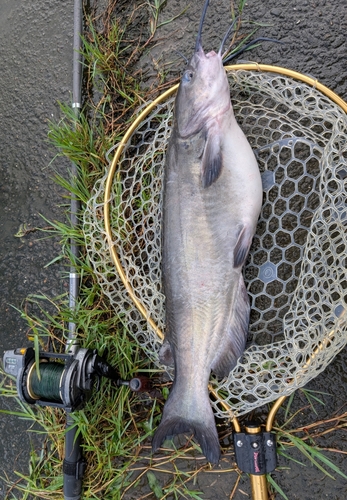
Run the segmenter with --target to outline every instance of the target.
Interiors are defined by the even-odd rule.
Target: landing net
[[[251,303],[251,314],[247,348],[233,371],[224,380],[210,379],[213,392],[211,403],[219,417],[230,416],[227,405],[239,416],[295,390],[322,372],[347,342],[347,276],[346,255],[347,119],[343,109],[315,87],[284,75],[261,71],[229,71],[231,96],[236,118],[256,154],[263,181],[263,204],[256,233],[244,271],[245,280]],[[171,132],[174,94],[156,104],[150,113],[142,119],[126,143],[113,173],[108,172],[96,184],[84,215],[84,231],[89,258],[101,287],[125,325],[155,365],[160,368],[158,354],[162,341],[156,331],[165,331],[165,302],[161,280],[161,227],[162,181],[167,143]],[[118,257],[124,280],[143,310],[142,314],[129,295],[111,256],[111,247]],[[109,196],[110,232],[105,229],[104,196],[107,183],[111,186]]]

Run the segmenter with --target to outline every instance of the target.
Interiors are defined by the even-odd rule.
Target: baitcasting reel
[[[121,380],[118,371],[106,362],[95,350],[80,348],[73,354],[59,354],[48,352],[39,352],[39,362],[37,367],[34,348],[30,347],[4,351],[3,364],[5,372],[16,377],[17,390],[19,397],[23,402],[45,406],[52,406],[62,408],[69,413],[82,408],[94,390],[98,389],[101,377],[109,378],[118,385],[128,385],[131,390],[137,392],[149,389],[149,381],[144,377],[136,377],[128,381]]]

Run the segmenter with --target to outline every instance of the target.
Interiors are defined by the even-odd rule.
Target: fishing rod
[[[81,443],[82,438],[69,410],[66,414],[65,457],[63,463],[63,491],[65,500],[79,500],[82,490],[82,481],[85,470],[85,463],[83,459]],[[82,104],[82,38],[81,40],[83,18],[82,11],[82,0],[74,0],[74,19],[73,24],[74,28],[73,43],[73,84],[72,105],[77,123],[80,115]],[[80,255],[81,250],[77,242],[72,237],[70,242],[71,262],[69,277],[69,304],[71,315],[75,312],[79,292],[80,278],[76,268],[76,262]],[[79,344],[76,331],[76,323],[70,319],[69,324],[69,332],[66,347],[66,352],[76,356],[79,349]],[[75,194],[71,193],[70,210],[70,219],[72,228],[77,228],[79,224],[78,215],[81,209],[81,205]],[[76,164],[72,161],[71,168],[72,181],[76,182],[78,175],[78,170]]]

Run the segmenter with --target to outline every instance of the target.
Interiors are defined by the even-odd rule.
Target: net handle
[[[180,84],[176,84],[153,101],[145,108],[133,122],[126,132],[123,139],[118,145],[115,155],[111,163],[105,186],[104,203],[104,219],[108,245],[111,256],[117,271],[131,299],[136,307],[159,338],[159,339],[164,340],[164,334],[153,319],[142,302],[137,296],[127,278],[119,257],[116,244],[113,240],[112,233],[110,215],[110,206],[112,186],[114,177],[118,163],[123,151],[131,137],[133,133],[143,120],[155,107],[173,94],[177,89]],[[240,70],[250,71],[269,72],[275,73],[286,76],[305,83],[320,91],[340,107],[347,114],[347,103],[333,91],[315,79],[311,77],[283,67],[254,63],[245,63],[241,64],[231,65],[225,67],[226,71],[229,72]]]

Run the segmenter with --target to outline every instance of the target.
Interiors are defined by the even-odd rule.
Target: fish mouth
[[[219,51],[218,53],[213,50],[212,50],[207,53],[205,53],[203,49],[201,43],[198,48],[195,52],[195,56],[196,56],[200,59],[204,59],[208,58],[208,59],[218,56],[216,57],[220,56]]]
[[[214,51],[213,50],[211,51],[206,54],[205,55],[206,58],[209,58],[220,55],[218,54]]]

